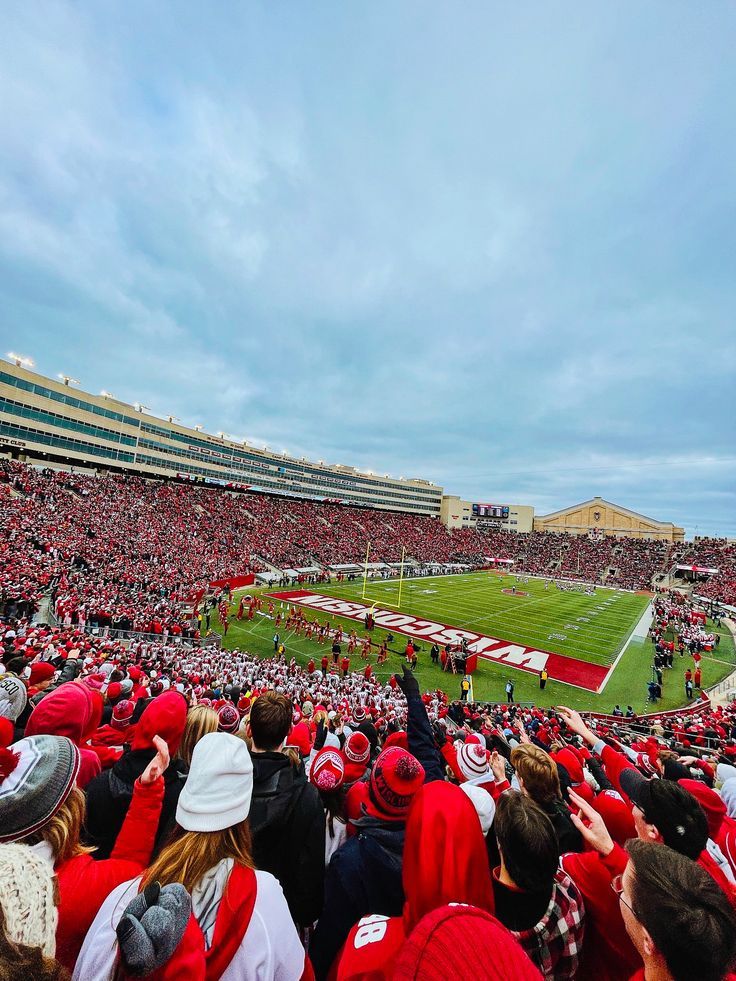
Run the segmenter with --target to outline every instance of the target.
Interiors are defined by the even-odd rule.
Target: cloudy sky
[[[0,342],[33,357],[41,373],[69,372],[90,390],[110,389],[117,397],[298,455],[434,481],[472,500],[533,504],[542,513],[598,494],[696,533],[736,534],[736,7],[725,2],[578,3],[287,2],[18,2],[0,13]]]

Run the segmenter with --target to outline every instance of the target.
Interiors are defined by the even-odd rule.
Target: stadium
[[[542,516],[532,506],[465,501],[424,479],[398,480],[275,454],[153,416],[145,409],[34,373],[28,359],[13,354],[0,370],[0,505],[3,525],[0,606],[3,658],[0,711],[5,724],[0,793],[3,840],[32,840],[37,800],[13,780],[16,767],[53,766],[66,741],[78,756],[78,786],[86,788],[87,823],[70,830],[83,849],[61,864],[62,909],[79,902],[83,859],[94,912],[109,922],[111,897],[90,867],[104,868],[134,826],[143,841],[143,863],[162,846],[184,887],[194,888],[175,842],[157,845],[165,819],[160,799],[147,832],[134,791],[126,816],[108,795],[130,765],[162,793],[168,758],[196,797],[191,822],[181,791],[175,820],[191,832],[220,827],[206,785],[229,813],[254,767],[261,767],[247,824],[257,831],[254,859],[280,883],[283,912],[270,911],[269,931],[312,927],[307,955],[297,940],[283,950],[284,963],[262,976],[325,977],[336,969],[365,978],[365,931],[387,964],[383,928],[396,896],[336,903],[329,886],[348,850],[341,827],[357,831],[372,814],[380,827],[402,829],[405,804],[416,793],[430,809],[468,805],[460,840],[485,854],[489,814],[533,807],[516,821],[544,820],[526,845],[533,855],[548,832],[552,877],[542,893],[563,904],[568,943],[526,941],[510,949],[516,973],[539,968],[546,977],[621,977],[638,963],[630,940],[621,940],[610,976],[600,961],[608,955],[590,911],[584,935],[583,916],[597,895],[575,864],[597,841],[581,820],[609,786],[626,813],[625,794],[642,809],[633,779],[685,777],[692,790],[657,821],[690,820],[688,809],[722,805],[712,788],[717,773],[736,785],[734,674],[736,545],[724,539],[685,540],[683,529],[597,498]],[[116,947],[86,914],[57,931],[57,963],[90,977],[111,977],[107,953]],[[698,860],[722,897],[736,896],[733,834],[723,820]],[[413,832],[412,807],[406,828],[431,861],[444,846],[430,817]],[[453,887],[440,885],[439,902],[475,897],[453,857]],[[310,779],[278,790],[292,758],[279,752],[284,742]],[[217,753],[198,777],[196,744],[214,738]],[[386,786],[372,783],[393,753],[405,760]],[[474,903],[499,912],[504,886]],[[120,939],[118,956],[133,967],[137,948]],[[506,818],[493,824],[496,847],[506,849]],[[588,759],[581,754],[587,742],[606,764],[605,774]],[[284,823],[268,810],[273,797],[293,816]],[[422,771],[443,791],[418,790]],[[245,973],[253,954],[229,952]],[[527,797],[505,788],[523,776]],[[370,861],[361,875],[391,875]],[[556,790],[543,790],[551,766]],[[572,812],[561,801],[563,778]],[[312,787],[311,806],[298,789]],[[32,816],[19,816],[17,798]]]
[[[0,253],[0,981],[734,981],[736,974],[736,344],[733,273],[736,127],[723,94],[736,88],[736,6],[364,3],[106,3],[41,0],[4,5]]]
[[[217,607],[199,641],[266,654],[272,651],[276,612],[242,618],[242,596],[280,612],[301,610],[279,634],[287,653],[302,667],[330,651],[336,628],[351,645],[352,666],[372,664],[378,678],[386,680],[405,655],[408,640],[416,647],[419,683],[457,697],[465,672],[455,654],[468,654],[473,697],[504,701],[506,681],[513,680],[516,699],[550,706],[560,702],[605,714],[623,702],[638,713],[687,706],[684,656],[653,704],[649,683],[656,681],[651,634],[656,598],[675,590],[703,620],[699,698],[719,686],[734,670],[734,642],[727,618],[736,599],[736,547],[724,539],[685,542],[683,530],[596,498],[549,515],[535,515],[533,506],[464,502],[425,480],[396,480],[268,453],[159,418],[106,396],[95,396],[11,362],[0,370],[0,447],[7,459],[7,484],[16,489],[6,502],[8,528],[24,502],[30,510],[49,497],[43,483],[63,492],[53,508],[64,510],[74,534],[86,537],[81,558],[99,575],[109,559],[95,547],[97,515],[106,514],[116,529],[125,525],[125,513],[152,515],[151,523],[126,535],[114,559],[135,568],[135,555],[154,554],[152,535],[161,554],[176,555],[179,564],[172,594],[178,602],[153,621],[151,596],[131,610],[122,594],[111,605],[106,577],[97,598],[82,573],[79,590],[51,593],[51,615],[77,626],[80,615],[86,631],[116,636],[122,619],[131,636],[191,627],[207,603]],[[55,540],[56,528],[39,512],[34,521]],[[228,612],[220,617],[220,592],[226,585],[230,591]],[[208,548],[217,527],[227,530],[222,546]],[[310,636],[329,623],[331,632],[318,643]],[[377,626],[367,634],[364,619],[370,611]],[[435,643],[443,649],[435,664],[429,654]],[[382,644],[390,634],[386,656],[376,665]],[[662,639],[677,642],[676,632],[668,627]],[[549,676],[543,692],[538,685],[542,669]],[[181,540],[182,525],[197,547]],[[316,623],[307,642],[305,619]]]

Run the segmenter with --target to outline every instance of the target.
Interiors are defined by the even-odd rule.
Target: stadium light
[[[34,366],[34,362],[31,358],[17,354],[12,352],[8,352],[6,357],[14,362],[16,366],[30,368]]]
[[[221,439],[223,440],[227,438],[227,434],[226,433],[222,431],[218,431],[217,436]]]
[[[195,424],[197,425],[194,425],[193,429],[198,432],[202,432],[204,427],[200,424]]]
[[[167,419],[169,423],[178,422],[180,421],[179,417],[177,417],[173,415],[169,415],[168,414]]]
[[[106,390],[101,390],[100,394],[102,397],[109,398],[115,398],[115,396],[110,392]]]
[[[150,407],[146,406],[140,402],[136,402],[135,404],[134,402],[134,407],[137,411],[141,413],[145,410],[150,410]]]
[[[79,386],[80,382],[74,378],[66,374],[62,373],[58,373],[58,377],[63,381],[64,385],[68,387],[71,385],[75,386]]]

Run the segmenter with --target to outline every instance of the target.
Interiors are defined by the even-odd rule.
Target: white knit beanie
[[[27,703],[27,689],[23,682],[13,675],[4,675],[0,680],[0,716],[15,722],[23,711]]]
[[[10,843],[0,845],[0,902],[5,918],[5,930],[10,941],[24,946],[41,949],[45,957],[54,957],[56,948],[56,935],[58,912],[54,900],[54,866],[26,845]]]
[[[253,785],[253,764],[245,742],[236,736],[221,731],[203,736],[194,748],[189,774],[179,797],[176,814],[176,821],[184,830],[199,832],[219,831],[237,825],[247,818],[250,807]]]
[[[489,792],[481,787],[466,782],[460,785],[460,789],[468,796],[475,809],[479,819],[483,835],[486,836],[493,823],[495,812],[495,801]]]
[[[490,776],[490,769],[488,759],[487,751],[477,743],[464,743],[460,748],[457,755],[458,764],[461,771],[466,780],[473,780],[487,776]]]

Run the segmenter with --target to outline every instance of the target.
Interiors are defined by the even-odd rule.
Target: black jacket
[[[559,845],[560,855],[570,852],[583,852],[584,845],[582,835],[572,821],[569,810],[562,801],[556,800],[543,806],[543,810],[547,813],[551,820],[555,830]]]
[[[99,860],[109,858],[131,802],[135,780],[142,774],[156,753],[152,748],[126,752],[110,769],[102,772],[91,781],[85,789],[87,799],[86,842],[97,847],[94,858]],[[160,850],[175,822],[175,816],[179,795],[185,783],[187,770],[182,760],[173,759],[164,774],[164,798],[155,843],[155,853]]]
[[[329,865],[325,881],[325,904],[308,953],[318,981],[326,978],[334,960],[352,928],[362,916],[373,913],[391,917],[401,915],[404,901],[402,877],[402,861],[405,829],[403,823],[390,823],[367,817],[355,821],[359,833],[349,839],[334,854]]]
[[[317,790],[307,780],[303,768],[296,768],[288,756],[279,752],[253,753],[254,781],[249,819],[253,842],[253,856],[256,868],[272,873],[280,882],[293,919],[300,928],[310,926],[321,914],[324,896],[325,820],[324,809]]]

